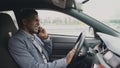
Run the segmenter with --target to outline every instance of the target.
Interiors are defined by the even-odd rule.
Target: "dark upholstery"
[[[13,59],[9,53],[8,48],[8,41],[10,37],[9,34],[10,33],[14,34],[17,30],[14,24],[12,19],[9,15],[4,13],[0,13],[0,68],[20,68],[18,66]]]

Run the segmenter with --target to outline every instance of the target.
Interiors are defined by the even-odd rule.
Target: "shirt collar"
[[[22,30],[26,35],[28,38],[34,40],[35,36],[34,38],[34,33],[33,35],[28,33],[29,32],[27,32],[23,30]]]

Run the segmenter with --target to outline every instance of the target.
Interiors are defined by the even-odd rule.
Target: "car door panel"
[[[74,37],[68,36],[64,36],[60,35],[62,36],[58,35],[60,36],[56,35],[52,36],[54,35],[49,36],[51,37],[53,44],[53,50],[51,58],[53,60],[61,58],[66,56],[69,51],[73,48],[76,40],[76,37],[72,36]]]
[[[50,35],[51,38],[53,43],[53,50],[51,58],[51,60],[59,59],[65,57],[70,50],[75,46],[75,42],[76,42],[78,36],[69,36],[63,35],[65,36],[59,35]],[[97,45],[99,42],[99,40],[98,40],[93,37],[86,37],[85,40],[87,41],[84,43],[88,45],[86,46],[90,46]]]

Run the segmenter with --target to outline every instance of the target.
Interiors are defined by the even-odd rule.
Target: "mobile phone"
[[[39,34],[42,30],[42,28],[40,26],[38,29],[38,33],[36,34]]]

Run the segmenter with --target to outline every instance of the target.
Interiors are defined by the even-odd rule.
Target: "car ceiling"
[[[45,8],[50,8],[57,7],[53,5],[51,0],[1,0],[0,3],[0,10],[13,9],[26,8],[42,8],[47,7]]]

